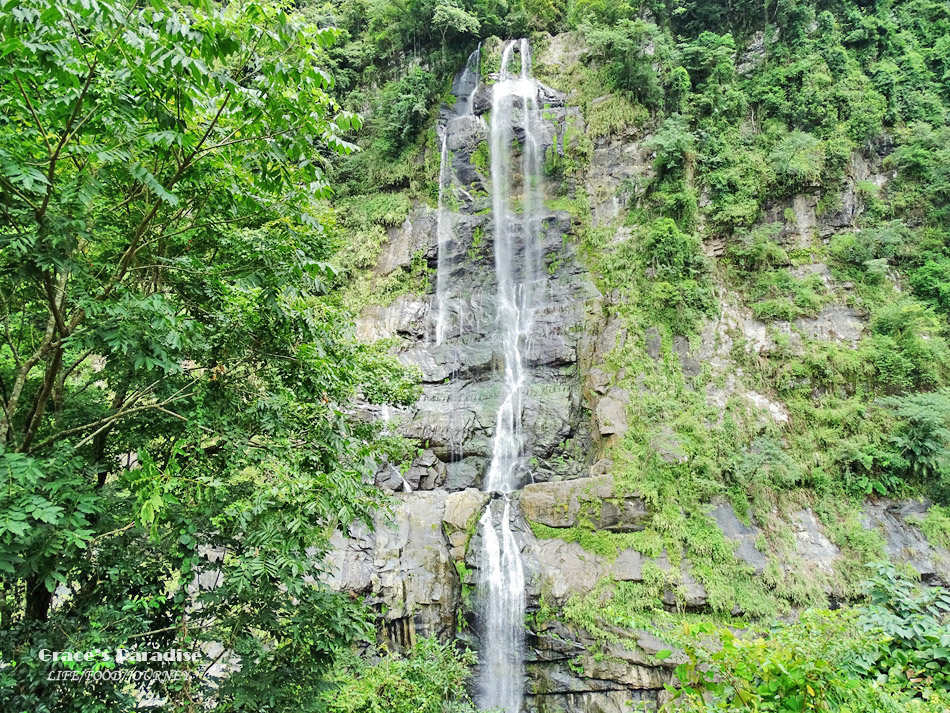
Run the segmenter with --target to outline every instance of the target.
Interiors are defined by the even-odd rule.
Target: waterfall
[[[519,549],[510,528],[510,501],[505,499],[500,525],[501,533],[500,538],[493,522],[490,502],[480,520],[480,527],[483,533],[482,596],[483,619],[480,633],[479,706],[483,709],[498,708],[508,713],[518,713],[521,709],[524,681],[524,630],[525,598],[523,569]]]
[[[484,547],[481,571],[479,701],[480,708],[499,708],[509,713],[520,713],[525,679],[524,648],[525,592],[520,550],[511,531],[512,501],[510,494],[520,488],[527,468],[522,425],[522,401],[529,379],[524,353],[531,329],[540,258],[540,123],[537,85],[530,76],[530,57],[527,39],[507,43],[503,51],[499,77],[493,88],[490,134],[490,147],[495,263],[498,297],[497,328],[504,359],[504,378],[502,398],[496,417],[491,461],[483,489],[500,495],[504,504],[497,532],[492,516],[491,501],[480,521]],[[512,170],[516,125],[521,127],[522,214],[516,216],[509,196],[517,191]],[[514,75],[509,67],[516,50],[520,59],[520,73]]]
[[[445,206],[446,191],[452,190],[453,184],[448,148],[448,140],[452,122],[451,118],[439,131],[440,149],[439,185],[437,209],[437,243],[438,247],[436,281],[436,314],[434,334],[434,342],[437,347],[444,342],[449,308],[449,277],[450,267],[448,255],[448,248],[451,241],[451,233],[448,213]],[[454,84],[453,91],[458,98],[455,106],[456,117],[471,115],[472,110],[473,96],[479,82],[479,71],[481,42],[477,49],[469,55],[465,68]]]
[[[446,178],[448,171],[448,155],[447,144],[448,126],[439,133],[441,146],[440,153],[439,186],[437,210],[437,242],[438,246],[436,282],[436,301],[437,307],[435,333],[435,345],[440,346],[444,340],[448,303],[448,281],[446,273],[448,272],[448,259],[447,255],[450,238],[448,224],[444,202],[444,195],[446,188]]]

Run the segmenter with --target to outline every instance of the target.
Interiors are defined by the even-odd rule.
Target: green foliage
[[[737,635],[728,628],[706,624],[684,624],[684,634],[694,638],[684,647],[687,661],[674,669],[679,686],[667,685],[668,690],[675,696],[665,709],[676,711],[749,710],[785,712],[840,710],[837,705],[846,701],[850,686],[831,658],[834,653],[849,653],[848,648],[857,648],[856,642],[843,646],[837,637],[856,630],[854,623],[845,618],[840,620],[833,613],[809,612],[795,626],[773,632],[770,638]],[[710,650],[703,641],[715,640],[719,650]],[[657,653],[658,658],[666,658],[670,651]]]
[[[934,505],[929,509],[921,527],[930,542],[946,549],[950,549],[950,507]]]
[[[488,169],[490,157],[490,149],[487,141],[481,141],[471,155],[471,163],[485,173]]]
[[[818,139],[807,133],[795,131],[789,134],[780,141],[769,155],[769,160],[779,178],[791,189],[803,188],[818,181],[822,173],[824,165],[824,154],[821,143]]]
[[[461,7],[456,0],[440,0],[436,3],[432,18],[433,25],[441,31],[443,46],[448,33],[462,37],[479,34],[480,22],[478,18]]]
[[[665,121],[656,136],[651,139],[647,146],[656,152],[654,166],[660,176],[682,176],[685,171],[695,158],[696,136],[689,131],[687,118],[680,115],[674,115]]]
[[[742,234],[760,217],[761,205],[768,187],[774,179],[774,170],[755,139],[725,133],[710,140],[708,147],[700,159],[706,181],[711,193],[712,207],[710,216],[717,227],[724,231],[730,230]]]
[[[900,390],[910,388],[933,387],[940,382],[948,367],[947,345],[939,335],[939,321],[932,312],[918,302],[905,300],[881,307],[869,324],[872,335],[871,358],[877,370],[880,381],[891,389]]]
[[[685,622],[679,635],[667,636],[683,645],[686,661],[676,667],[676,684],[666,686],[673,697],[662,710],[703,712],[735,710],[796,712],[804,710],[852,713],[865,710],[939,712],[947,705],[950,632],[950,595],[940,587],[922,591],[899,575],[891,565],[875,565],[877,573],[866,586],[869,601],[864,607],[833,611],[807,610],[791,623],[774,622],[770,630],[740,632],[710,623]],[[669,649],[655,654],[663,661],[673,653]]]
[[[708,274],[708,266],[701,253],[698,237],[681,231],[671,219],[656,219],[644,237],[645,262],[653,271],[650,295],[655,310],[680,333],[691,332],[697,315],[710,312],[716,306]]]
[[[555,528],[531,521],[530,526],[535,536],[541,539],[558,539],[571,543],[577,542],[583,549],[612,561],[624,550],[634,549],[647,556],[659,556],[662,550],[662,544],[654,533],[615,533],[608,531],[596,530],[588,526],[579,526],[564,528]]]
[[[373,117],[372,126],[376,132],[379,149],[384,155],[394,158],[405,148],[413,142],[430,117],[430,107],[438,91],[438,86],[432,74],[417,66],[410,69],[405,76],[386,85],[381,92],[380,103]]]
[[[865,586],[869,604],[863,610],[862,623],[866,629],[884,637],[876,658],[867,668],[869,673],[873,672],[927,699],[932,690],[950,694],[950,592],[941,587],[920,588],[896,571],[892,564],[874,564],[876,573]]]
[[[374,664],[370,664],[362,657],[351,655],[343,658],[334,672],[335,685],[322,695],[323,709],[334,713],[472,713],[476,710],[465,692],[465,683],[475,662],[474,652],[458,653],[451,643],[441,644],[432,639],[420,639],[405,656],[390,653],[384,655]]]
[[[621,133],[628,128],[642,126],[649,116],[647,111],[640,105],[632,104],[621,95],[611,94],[592,105],[587,117],[588,125],[588,136],[592,139]]]
[[[910,274],[910,283],[914,290],[915,295],[931,304],[936,309],[943,313],[950,313],[950,258],[939,255],[934,255],[927,258],[925,262]]]
[[[744,486],[765,487],[788,490],[802,483],[807,478],[800,465],[784,451],[781,444],[771,438],[761,437],[754,440],[748,451],[736,455],[734,464],[730,469],[730,477],[735,479],[736,483]]]
[[[0,287],[3,333],[0,342],[0,470],[5,480],[0,527],[2,649],[4,710],[110,711],[132,709],[145,688],[109,682],[77,686],[45,680],[53,665],[36,657],[37,649],[179,648],[196,653],[215,641],[241,660],[240,669],[215,681],[199,655],[189,687],[173,681],[153,691],[167,710],[265,711],[312,705],[336,656],[367,632],[363,606],[324,588],[321,560],[333,529],[370,521],[382,498],[367,482],[374,458],[373,430],[351,413],[355,397],[403,404],[416,396],[414,377],[379,350],[354,344],[344,312],[331,297],[339,276],[330,263],[339,226],[318,202],[330,196],[326,157],[355,149],[343,136],[361,126],[358,117],[340,110],[324,62],[339,32],[310,25],[275,3],[104,3],[31,1],[1,8],[3,118],[0,122]],[[407,210],[404,196],[369,202],[367,222],[380,230]],[[218,586],[191,586],[197,576]]]
[[[657,26],[641,21],[624,18],[600,27],[584,26],[582,30],[604,75],[607,88],[623,93],[648,108],[661,106],[663,96],[656,70],[657,60],[663,61],[665,52],[662,45],[658,54],[656,44],[660,37]],[[647,54],[645,48],[650,43],[653,54]]]
[[[749,272],[759,272],[769,268],[782,267],[790,262],[787,252],[773,239],[780,229],[780,224],[773,224],[755,230],[739,232],[736,239],[729,244],[727,255],[740,269]]]
[[[0,500],[0,569],[9,580],[38,580],[49,591],[66,582],[63,571],[55,566],[57,562],[77,563],[92,540],[95,519],[102,512],[103,504],[93,489],[94,477],[83,460],[63,449],[48,460],[40,460],[22,453],[6,452],[0,446],[0,474],[6,486]]]
[[[913,475],[922,479],[950,478],[950,406],[950,389],[945,389],[935,392],[921,393],[883,399],[882,403],[890,409],[897,422],[891,439],[901,456],[906,460]]]

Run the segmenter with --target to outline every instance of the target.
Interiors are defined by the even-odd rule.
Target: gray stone
[[[400,646],[411,645],[420,636],[449,636],[454,632],[456,604],[460,595],[460,585],[441,524],[448,495],[442,492],[397,493],[393,512],[382,511],[375,517],[373,532],[354,527],[346,539],[336,532],[331,540],[333,547],[326,560],[331,574],[326,583],[336,590],[369,597],[368,603],[382,605],[381,624],[384,634]]]
[[[444,513],[442,517],[442,527],[452,548],[451,553],[454,559],[463,561],[465,554],[465,548],[472,533],[479,515],[489,500],[489,494],[471,488],[463,491],[450,494],[446,499]]]
[[[800,318],[795,320],[794,325],[808,336],[815,339],[856,345],[862,335],[864,328],[864,322],[853,309],[839,305],[828,305],[814,318]]]
[[[387,462],[382,465],[375,475],[375,482],[377,486],[391,492],[398,491],[405,491],[407,484],[413,490],[417,488],[407,482],[400,471],[393,465]]]
[[[673,347],[679,359],[682,371],[687,378],[694,378],[699,375],[701,368],[701,362],[690,352],[690,345],[688,339],[680,335],[675,335],[673,339]]]
[[[706,605],[707,595],[704,586],[694,578],[690,572],[684,569],[681,573],[681,580],[674,590],[665,591],[662,598],[665,605],[672,607],[685,607],[689,609],[696,609]]]
[[[536,539],[527,550],[531,562],[525,563],[535,570],[538,591],[543,593],[547,601],[559,606],[565,604],[573,594],[587,594],[610,570],[609,563],[602,557],[586,551],[577,543],[569,543],[559,539]]]
[[[355,525],[350,529],[348,537],[344,537],[339,531],[334,531],[330,541],[331,548],[326,561],[328,575],[325,581],[334,590],[351,592],[355,594],[366,595],[371,591],[374,571],[373,562],[373,554],[375,547],[375,534],[362,525]]]
[[[740,75],[748,73],[763,61],[766,55],[765,37],[765,33],[760,30],[753,34],[745,50],[741,52],[736,63],[736,70]]]
[[[523,489],[520,501],[522,512],[527,520],[553,527],[572,527],[583,521],[596,529],[606,529],[618,532],[640,530],[649,519],[649,513],[642,498],[635,495],[619,496],[615,493],[613,478],[609,476],[598,476],[559,482],[527,484]]]
[[[840,549],[829,540],[822,530],[814,513],[810,510],[801,510],[793,514],[791,523],[795,538],[797,554],[805,561],[819,570],[829,573],[833,571],[833,563],[840,553]]]
[[[446,490],[453,491],[466,489],[475,486],[478,480],[479,470],[474,463],[474,459],[465,459],[465,460],[450,462],[446,464],[447,475],[444,486]]]
[[[359,339],[369,342],[402,334],[424,333],[428,310],[428,302],[411,295],[400,295],[388,306],[382,307],[370,305],[363,309],[356,321],[356,335]]]
[[[390,228],[387,232],[388,240],[381,253],[377,263],[376,270],[377,274],[384,276],[399,268],[409,266],[415,254],[420,252],[426,256],[435,250],[435,232],[436,216],[424,207],[414,211],[399,228]]]
[[[555,383],[535,384],[530,387],[525,399],[523,418],[524,428],[528,436],[527,441],[533,455],[540,458],[549,458],[558,446],[571,435],[573,426],[572,419],[579,407],[577,396],[573,394],[567,384]]]
[[[613,317],[606,323],[597,340],[594,353],[595,363],[602,361],[611,352],[615,349],[622,349],[626,342],[627,332],[621,320],[617,317]]]
[[[744,392],[745,397],[755,408],[761,412],[766,413],[775,421],[779,423],[787,424],[789,420],[789,416],[787,411],[783,405],[770,399],[764,395],[754,391],[749,390]],[[760,425],[766,425],[760,419]]]
[[[431,490],[443,484],[446,478],[446,468],[444,463],[437,457],[432,449],[426,449],[413,462],[403,477],[413,490]]]
[[[398,493],[396,506],[391,521],[382,513],[375,522],[376,543],[373,555],[373,569],[371,587],[375,601],[385,605],[384,619],[390,621],[405,619],[412,622],[410,638],[418,634],[446,636],[454,630],[456,603],[460,594],[460,585],[449,550],[449,545],[441,526],[447,494],[443,492]]]
[[[817,262],[795,267],[789,269],[789,273],[794,277],[801,279],[818,276],[826,288],[833,284],[833,279],[830,270],[826,264],[821,262]]]
[[[641,554],[634,550],[624,550],[618,554],[617,558],[611,563],[610,570],[610,574],[612,578],[618,581],[642,581],[642,562],[643,558]]]
[[[865,504],[864,524],[867,528],[877,530],[884,537],[886,554],[893,561],[905,563],[921,574],[922,581],[931,584],[950,585],[950,553],[944,548],[929,542],[918,525],[926,516],[930,504],[925,501],[898,502],[884,500]]]
[[[469,442],[476,425],[476,412],[451,403],[422,401],[411,420],[399,426],[396,432],[406,437],[426,442],[446,456],[456,447]]]
[[[752,567],[756,574],[762,574],[768,563],[768,558],[756,547],[756,541],[761,534],[761,530],[757,527],[744,524],[738,519],[732,506],[729,502],[722,499],[714,500],[714,506],[710,513],[711,516],[727,540],[734,543],[736,557]]]
[[[588,375],[589,385],[594,392],[602,395],[607,393],[611,380],[611,375],[599,368],[596,367],[591,369]]]
[[[741,323],[742,332],[748,343],[750,350],[756,353],[761,353],[769,351],[774,348],[774,344],[767,334],[767,327],[765,323],[752,319],[744,319]]]
[[[598,400],[595,412],[599,431],[601,435],[622,435],[629,430],[626,413],[626,406],[622,401],[609,397],[605,397]]]
[[[478,116],[490,111],[491,107],[492,95],[491,87],[485,84],[480,84],[473,96],[473,113]]]
[[[645,348],[649,357],[657,361],[660,357],[662,340],[658,330],[654,327],[650,327],[644,332]]]

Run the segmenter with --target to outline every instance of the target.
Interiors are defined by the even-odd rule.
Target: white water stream
[[[524,355],[535,308],[535,283],[540,272],[540,121],[537,83],[532,79],[528,40],[510,41],[504,48],[498,81],[493,86],[490,132],[490,147],[495,262],[498,304],[497,325],[504,361],[504,382],[501,402],[496,416],[491,463],[484,484],[484,490],[501,496],[490,502],[480,520],[483,545],[479,610],[480,660],[477,702],[482,709],[498,708],[510,713],[521,712],[525,677],[524,651],[525,584],[520,549],[510,527],[514,509],[510,494],[521,488],[527,468],[522,423],[523,400],[529,377]],[[504,503],[498,525],[492,515],[492,503],[500,499]],[[520,192],[522,209],[519,215],[511,198]],[[521,63],[517,75],[510,69],[516,53]],[[520,157],[520,171],[512,170],[516,159]],[[521,157],[515,149],[517,129]]]

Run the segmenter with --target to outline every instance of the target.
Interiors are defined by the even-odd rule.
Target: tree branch
[[[33,450],[38,451],[54,442],[67,436],[87,430],[98,426],[97,430],[89,434],[76,444],[75,448],[80,448],[105,429],[115,422],[135,413],[151,409],[157,409],[195,394],[189,393],[171,397],[161,402],[153,404],[147,404],[122,410],[116,413],[93,422],[67,429],[58,433],[39,444]]]
[[[49,156],[52,156],[53,150],[49,142],[41,122],[15,70],[12,73],[15,81],[22,95],[33,118],[39,132],[46,146]],[[12,66],[12,60],[8,63]]]

